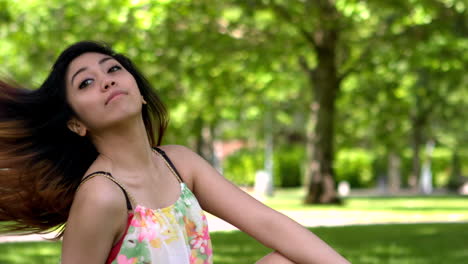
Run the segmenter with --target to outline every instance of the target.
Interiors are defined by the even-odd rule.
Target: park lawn
[[[416,211],[446,211],[450,212],[457,211],[467,211],[468,196],[456,195],[431,195],[426,196],[422,195],[418,196],[366,196],[358,197],[352,196],[343,198],[344,206],[340,205],[306,205],[302,202],[305,195],[305,188],[286,188],[276,190],[273,197],[269,198],[261,199],[264,203],[277,210],[296,210],[321,209],[366,210],[388,210],[404,212],[409,210]]]
[[[307,206],[301,203],[302,193],[300,189],[278,190],[274,197],[265,201],[267,205],[285,212],[300,212],[304,217],[314,218],[346,220],[350,223],[370,224],[377,223],[441,222],[460,221],[465,223],[447,223],[364,225],[355,225],[339,227],[320,227],[310,229],[354,263],[407,263],[411,264],[428,263],[464,263],[468,257],[468,197],[456,196],[390,197],[356,197],[346,198],[342,206],[323,205]],[[253,263],[270,251],[246,235],[240,232],[212,232],[215,264],[246,263]],[[0,243],[0,263],[5,264],[30,263],[58,263],[58,257],[60,253],[60,242],[55,242]]]
[[[445,223],[443,224],[403,224],[335,227],[322,227],[310,229],[353,263],[359,264],[435,264],[464,263],[468,257],[468,223]],[[213,233],[215,263],[225,264],[244,263],[253,263],[270,251],[241,232],[226,233]]]
[[[358,264],[436,264],[464,263],[468,258],[468,223],[440,223],[436,224],[407,224],[373,225],[333,227],[324,227],[310,228],[313,232],[323,239],[353,263]],[[251,264],[270,251],[250,237],[239,231],[231,232],[215,232],[211,234],[214,248],[214,264]],[[0,263],[5,264],[33,263],[38,264],[58,263],[60,251],[60,242],[17,242],[0,244]]]
[[[452,195],[417,196],[353,197],[343,198],[343,205],[306,205],[302,203],[304,192],[304,188],[294,188],[292,189],[284,189],[276,191],[273,197],[264,199],[263,202],[274,209],[286,212],[303,211],[308,218],[317,219],[345,219],[347,223],[359,223],[363,224],[388,223],[451,222],[464,222],[468,221],[468,196]]]

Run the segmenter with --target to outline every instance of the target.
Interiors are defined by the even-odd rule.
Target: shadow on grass
[[[353,263],[396,263],[427,264],[450,263],[462,263],[468,259],[468,250],[467,246],[468,238],[468,223],[449,223],[445,224],[402,224],[340,227],[330,228],[316,228],[312,230],[348,258]]]
[[[61,242],[14,242],[12,243],[4,243],[0,244],[0,263],[5,264],[59,264],[59,259],[61,247]]]
[[[358,264],[427,264],[454,263],[464,263],[468,257],[468,223],[455,223],[451,224],[404,224],[334,227],[311,228],[310,229],[353,263]],[[251,264],[271,251],[243,233],[237,232],[231,233],[214,233],[212,236],[214,244],[215,264]]]
[[[385,210],[400,211],[405,211],[412,212],[416,211],[421,212],[434,212],[436,213],[442,211],[453,213],[462,212],[466,212],[467,208],[456,207],[446,206],[442,206],[431,208],[430,208],[423,206],[407,206],[409,207],[401,206],[388,206],[390,207],[385,207]],[[374,209],[368,209],[371,210],[376,210]]]
[[[322,227],[310,229],[348,259],[355,264],[429,264],[452,263],[465,263],[468,258],[468,223],[452,223],[448,224],[403,224],[333,227]],[[242,232],[213,232],[212,236],[214,252],[214,264],[249,264],[253,263],[271,251]],[[21,264],[25,263],[44,264],[57,264],[60,253],[60,242],[32,242],[28,243],[6,243],[0,244],[0,264]]]

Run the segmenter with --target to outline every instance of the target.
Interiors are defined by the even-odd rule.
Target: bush
[[[363,149],[353,148],[355,149],[341,149],[336,153],[334,166],[336,182],[344,181],[348,181],[353,188],[366,188],[376,186],[377,175],[387,175],[387,157],[379,157],[373,152]],[[306,151],[304,145],[285,145],[275,147],[273,168],[274,178],[274,185],[278,187],[296,187],[303,184],[303,177],[305,170],[304,166],[306,163]],[[242,149],[227,157],[223,164],[224,173],[227,178],[235,183],[235,184],[253,186],[255,182],[255,173],[259,170],[264,169],[264,150],[260,148],[256,149]],[[449,184],[452,168],[452,154],[449,148],[436,148],[433,153],[431,161],[431,166],[434,187],[445,187]],[[411,150],[407,149],[401,156],[401,178],[402,188],[406,185],[408,177],[411,173],[412,167],[412,157]],[[460,155],[460,164],[465,165],[464,161],[467,160],[467,155]],[[466,174],[468,167],[462,167],[462,173]]]
[[[372,152],[361,149],[345,149],[339,151],[336,156],[335,165],[335,172],[337,182],[344,180],[349,181],[352,187],[371,187],[376,185],[377,174],[387,175],[387,157],[378,157]],[[443,187],[447,187],[450,181],[452,170],[452,153],[450,149],[440,147],[434,149],[431,159],[431,168],[433,183],[434,187],[438,188]],[[412,153],[410,149],[406,149],[401,156],[401,184],[404,188],[407,184],[408,178],[412,171]],[[460,155],[460,159],[461,165],[467,159],[467,155]],[[424,152],[421,152],[421,167],[425,159]],[[462,174],[467,172],[462,167]]]
[[[370,187],[374,185],[376,181],[376,174],[373,169],[373,164],[375,159],[373,154],[371,152],[361,149],[344,149],[337,152],[334,166],[335,174],[335,178],[337,182],[344,181],[348,181],[352,187]]]
[[[297,187],[301,185],[303,172],[302,167],[304,160],[305,151],[304,147],[296,146],[285,146],[274,149],[273,162],[274,185],[278,187]],[[258,170],[264,170],[264,150],[259,148],[260,149],[242,149],[228,156],[223,162],[223,172],[226,178],[239,185],[244,185],[253,186],[255,182],[255,175]]]
[[[447,187],[449,183],[451,175],[452,167],[452,151],[447,148],[440,147],[434,149],[431,159],[431,169],[433,186],[437,188],[443,187]],[[401,172],[402,176],[402,185],[404,188],[407,184],[407,181],[412,172],[412,152],[409,148],[402,157],[402,168]],[[424,165],[426,158],[424,147],[421,150],[421,173]]]
[[[223,173],[227,179],[238,185],[246,186],[253,186],[255,181],[255,174],[257,170],[263,169],[264,165],[264,151],[260,149],[250,149],[246,148],[237,151],[226,158],[223,162]]]
[[[292,145],[288,146],[283,146],[276,149],[275,148],[273,169],[274,171],[275,185],[282,187],[296,187],[301,186],[304,173],[304,164],[306,156],[306,150],[304,146]]]

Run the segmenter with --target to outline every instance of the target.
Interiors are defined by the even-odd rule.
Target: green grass
[[[386,264],[416,264],[465,263],[468,258],[468,197],[456,196],[390,197],[363,197],[345,198],[343,206],[322,205],[318,206],[307,206],[302,204],[303,191],[299,189],[278,190],[274,197],[265,201],[269,206],[287,213],[297,214],[308,219],[319,220],[324,223],[334,220],[342,220],[347,223],[371,224],[378,223],[442,222],[460,222],[458,223],[437,223],[358,225],[338,227],[325,227],[310,229],[353,263],[369,264],[373,263]],[[234,264],[253,263],[269,252],[269,250],[248,236],[240,232],[213,232],[212,236],[214,251],[214,259],[216,264]],[[22,264],[27,263],[42,264],[57,264],[60,253],[60,243],[56,242],[0,243],[0,264]]]
[[[280,210],[297,210],[320,209],[328,209],[361,210],[389,210],[402,212],[410,210],[413,211],[417,210],[422,211],[466,211],[467,208],[468,196],[453,195],[421,196],[394,196],[358,197],[351,197],[343,198],[344,206],[334,205],[306,205],[302,203],[305,193],[303,188],[292,188],[276,190],[273,197],[267,199],[263,202],[275,209]]]
[[[301,202],[304,196],[304,190],[296,188],[275,191],[275,196],[264,201],[267,205],[277,210],[286,211],[303,211],[306,217],[317,219],[348,219],[350,223],[360,223],[364,224],[398,222],[427,222],[468,221],[468,196],[446,195],[448,196],[414,196],[406,197],[402,196],[392,197],[351,197],[343,199],[343,205],[305,205]]]
[[[403,224],[312,228],[310,229],[353,263],[359,264],[436,264],[465,263],[468,258],[468,223],[447,223],[443,224]],[[218,232],[212,233],[212,238],[214,250],[214,264],[250,264],[259,259],[270,251],[250,237],[240,232]],[[6,243],[0,244],[0,263],[7,264],[32,263],[36,264],[57,263],[60,252],[60,242],[33,242],[31,243]]]
[[[310,229],[353,263],[359,264],[436,264],[465,263],[468,258],[467,238],[468,234],[468,223],[458,223],[454,224],[406,224],[384,225],[356,226],[311,228]],[[254,262],[270,251],[244,234],[237,232],[225,233],[213,233],[212,238],[214,243],[215,263],[226,264],[245,264]]]
[[[11,243],[0,243],[0,263],[5,264],[49,264],[59,264],[59,259],[61,247],[61,242],[13,242]]]

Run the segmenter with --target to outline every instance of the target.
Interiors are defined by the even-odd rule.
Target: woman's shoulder
[[[113,181],[108,178],[113,176],[110,173],[107,168],[111,168],[111,164],[106,163],[107,161],[103,159],[97,158],[91,165],[83,176],[81,184],[77,191],[75,196],[75,200],[81,198],[86,201],[89,200],[94,201],[98,203],[102,206],[113,206],[122,199],[125,203],[125,199],[119,186]]]
[[[120,214],[121,212],[126,210],[126,201],[121,189],[111,180],[101,175],[97,175],[83,182],[78,189],[75,195],[72,208],[73,207],[79,211],[86,212],[90,210],[89,206],[92,205],[92,210],[108,214],[111,214],[110,217],[114,214]]]
[[[64,235],[64,243],[73,248],[77,245],[81,245],[85,241],[98,241],[105,244],[112,245],[117,239],[125,227],[127,216],[126,202],[124,196],[118,186],[110,180],[101,176],[95,176],[83,182],[76,192],[69,214],[67,221],[67,226]]]
[[[189,148],[185,146],[181,145],[163,145],[157,147],[164,151],[176,168],[184,182],[188,185],[191,190],[192,188],[195,175],[194,172],[194,168],[199,161],[200,156]]]
[[[82,181],[77,191],[76,191],[73,203],[75,207],[78,207],[91,205],[96,210],[108,213],[119,213],[123,210],[126,210],[126,201],[121,189],[115,182],[108,178],[110,175],[105,168],[110,168],[109,164],[105,164],[105,161],[98,159],[88,168],[88,170],[83,176]]]
[[[156,147],[166,152],[169,156],[170,154],[179,155],[187,155],[191,153],[195,154],[194,153],[191,149],[187,147],[182,145],[173,144],[170,144],[166,145],[161,145]]]
[[[158,148],[164,151],[171,160],[175,163],[180,163],[183,167],[185,163],[186,164],[190,167],[190,162],[196,162],[196,159],[199,158],[199,155],[186,146],[180,145],[162,145],[157,147]],[[180,162],[180,161],[184,161],[185,162]]]

